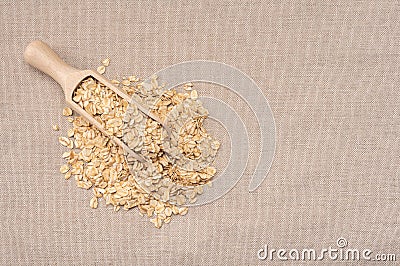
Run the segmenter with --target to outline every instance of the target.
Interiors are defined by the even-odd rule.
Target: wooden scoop
[[[88,77],[92,77],[104,85],[112,90],[129,103],[135,104],[141,112],[164,126],[160,119],[152,114],[148,109],[132,99],[132,98],[101,75],[95,71],[91,70],[79,70],[67,64],[44,42],[37,40],[30,43],[26,48],[24,52],[24,58],[27,63],[52,77],[57,82],[61,85],[65,95],[66,101],[72,108],[74,110],[82,116],[90,123],[99,129],[103,133],[111,138],[111,140],[121,147],[130,155],[144,163],[146,161],[143,157],[132,150],[123,142],[118,138],[107,133],[103,126],[98,121],[75,102],[72,100],[74,91],[81,82]]]

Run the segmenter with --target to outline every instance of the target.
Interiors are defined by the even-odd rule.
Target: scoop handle
[[[65,92],[66,86],[69,74],[80,71],[69,65],[62,60],[57,53],[52,50],[45,42],[39,40],[35,40],[28,45],[25,49],[24,54],[24,58],[27,63],[45,73],[53,78],[56,82],[60,84]]]

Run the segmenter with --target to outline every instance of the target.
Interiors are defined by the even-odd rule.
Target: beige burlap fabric
[[[276,261],[260,261],[256,252],[266,244],[272,248],[321,248],[337,247],[336,240],[340,237],[347,239],[349,248],[370,249],[375,253],[397,253],[400,262],[400,232],[399,133],[400,127],[399,56],[400,46],[399,3],[395,1],[181,1],[66,1],[1,1],[0,6],[1,17],[0,138],[0,265],[250,265],[283,264]],[[250,75],[264,91],[274,113],[277,131],[277,148],[274,163],[266,180],[255,193],[246,192],[253,164],[249,166],[244,177],[230,193],[211,204],[190,209],[186,217],[178,217],[159,231],[135,210],[115,213],[101,202],[99,209],[89,209],[90,192],[76,188],[73,180],[65,181],[58,170],[63,161],[61,155],[64,150],[57,142],[58,135],[66,131],[68,124],[60,114],[65,102],[59,86],[50,78],[24,63],[22,56],[24,47],[36,38],[47,42],[69,63],[82,68],[96,68],[104,57],[111,57],[112,63],[106,75],[110,78],[132,74],[146,77],[160,69],[175,63],[196,59],[216,60],[235,66]],[[253,125],[246,105],[233,95],[208,88],[210,93],[221,98],[240,111],[250,129]],[[257,150],[257,133],[250,133],[252,150]],[[52,131],[51,124],[60,124],[61,132]],[[334,262],[326,260],[309,264],[326,265]],[[287,263],[298,266],[302,261]]]

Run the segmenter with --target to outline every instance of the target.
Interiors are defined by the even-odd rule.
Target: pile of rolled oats
[[[74,117],[70,108],[64,108],[63,114],[73,127],[68,129],[66,137],[59,137],[59,142],[70,150],[62,153],[67,163],[60,168],[66,179],[74,178],[78,187],[93,191],[93,196],[90,201],[90,207],[97,208],[100,198],[104,200],[106,205],[112,205],[116,212],[121,208],[128,210],[137,207],[141,216],[146,215],[157,228],[171,221],[173,215],[185,215],[189,209],[183,204],[196,202],[196,196],[203,193],[203,185],[210,183],[216,172],[215,168],[204,164],[204,162],[211,163],[219,147],[219,142],[210,137],[203,126],[203,121],[209,113],[196,102],[198,96],[191,83],[184,86],[186,92],[180,93],[174,90],[163,91],[162,86],[158,85],[156,76],[152,79],[151,84],[145,84],[137,77],[131,76],[120,81],[112,80],[114,84],[118,86],[137,101],[152,106],[151,111],[166,122],[171,113],[175,119],[171,138],[166,138],[161,125],[147,117],[110,89],[90,77],[84,80],[74,92],[73,100],[102,124],[108,134],[120,138],[133,150],[149,160],[149,164],[145,164],[125,155],[123,149],[112,142],[110,138],[91,125],[81,116]],[[99,73],[103,74],[110,61],[106,58],[98,69]],[[182,111],[189,106],[194,110],[194,117],[188,116]],[[59,127],[54,124],[53,129],[58,131]],[[177,116],[182,117],[182,121],[178,122]]]

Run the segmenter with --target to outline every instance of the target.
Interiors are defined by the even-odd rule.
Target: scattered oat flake
[[[191,83],[187,83],[184,85],[184,89],[187,91],[188,91],[192,90],[193,86],[193,84]]]
[[[67,165],[62,165],[60,168],[60,172],[63,174],[67,173],[69,170],[69,166]]]
[[[128,80],[131,82],[137,82],[138,80],[136,76],[134,75],[130,76],[129,75]]]
[[[186,207],[182,207],[184,208],[179,208],[179,214],[183,216],[187,214],[188,210],[188,208]]]
[[[94,209],[96,209],[98,206],[98,201],[97,197],[93,197],[92,199],[91,197],[90,203],[90,207]]]
[[[73,137],[74,135],[74,130],[75,129],[72,128],[68,129],[67,133],[68,137]]]
[[[58,125],[53,125],[52,128],[54,131],[59,131],[59,129],[60,129]]]
[[[190,93],[190,97],[192,100],[196,100],[198,98],[198,94],[196,90],[192,90]]]
[[[106,69],[104,65],[101,66],[100,65],[97,69],[97,72],[100,74],[104,74]]]
[[[125,79],[121,82],[124,86],[129,86],[131,82],[129,81],[131,80]]]
[[[62,145],[67,147],[71,141],[72,140],[67,139],[69,138],[63,137],[59,137],[59,143]]]
[[[108,58],[105,59],[101,61],[103,62],[100,62],[104,65],[102,66],[108,67],[110,63],[110,59]]]
[[[72,109],[68,107],[65,107],[63,110],[63,115],[66,116],[71,116],[72,114]]]
[[[70,170],[69,172],[65,173],[64,179],[65,178],[67,181],[72,175],[72,174]]]

